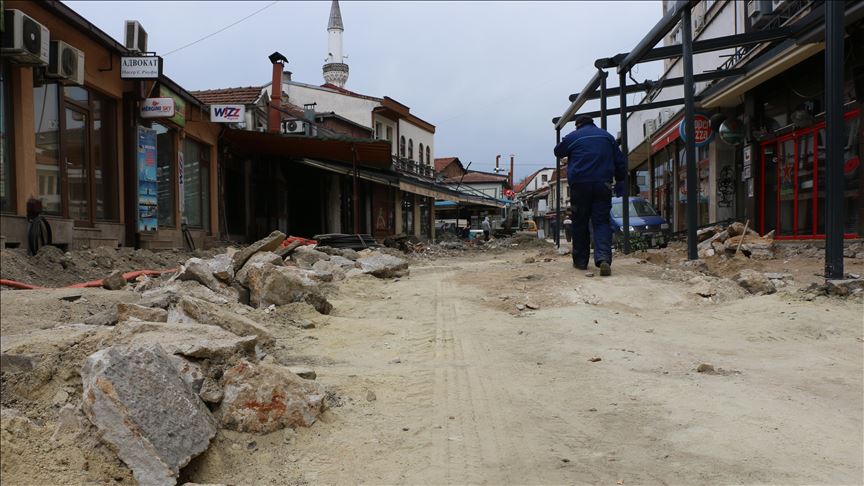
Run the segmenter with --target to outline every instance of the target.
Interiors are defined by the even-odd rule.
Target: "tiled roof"
[[[448,157],[444,158],[435,158],[434,170],[437,172],[441,172],[454,161],[458,160],[458,157]]]
[[[249,86],[249,87],[225,88],[190,92],[192,95],[205,104],[241,104],[246,105],[253,104],[257,102],[262,93],[262,87]]]
[[[504,183],[508,180],[508,176],[488,173],[471,171],[465,174],[464,177],[456,177],[448,179],[447,182],[454,182],[458,183],[461,179],[462,183]]]
[[[382,98],[378,98],[366,95],[363,95],[349,90],[329,83],[326,83],[320,86],[323,88],[333,90],[345,95],[356,97],[373,101],[377,101],[380,102]]]

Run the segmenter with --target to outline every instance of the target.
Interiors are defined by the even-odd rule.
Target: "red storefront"
[[[824,145],[825,125],[823,121],[812,126],[793,131],[760,143],[760,171],[761,189],[758,203],[760,219],[759,232],[763,234],[774,230],[776,239],[805,239],[824,238],[825,226],[824,210],[825,206],[825,154]],[[847,132],[843,166],[844,192],[844,234],[846,238],[856,238],[862,234],[861,196],[862,192],[861,142],[862,138],[861,113],[859,108],[845,114]]]

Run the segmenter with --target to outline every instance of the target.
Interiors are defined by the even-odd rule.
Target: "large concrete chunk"
[[[279,231],[273,231],[270,235],[236,252],[233,256],[233,264],[235,272],[239,271],[250,257],[256,253],[264,251],[273,251],[277,249],[285,239],[286,235]]]
[[[118,303],[116,309],[117,321],[124,321],[133,320],[157,322],[167,322],[167,318],[168,314],[166,310],[158,307],[147,307],[135,304],[127,303]]]
[[[766,277],[763,273],[750,269],[744,269],[739,273],[737,280],[740,286],[744,288],[752,294],[772,294],[776,292],[776,288],[769,278]]]
[[[224,391],[224,395],[217,415],[223,427],[237,431],[264,434],[287,427],[311,426],[325,409],[325,390],[318,382],[303,379],[282,366],[242,362],[225,372],[222,379]]]
[[[131,469],[136,480],[143,485],[175,485],[178,471],[193,458],[207,449],[210,441],[217,431],[215,422],[205,405],[184,383],[167,353],[157,345],[142,347],[112,347],[101,350],[88,357],[81,372],[83,384],[83,410],[91,422],[99,429],[103,440],[115,449],[119,458]]]
[[[408,274],[408,261],[394,256],[377,252],[373,252],[358,259],[357,262],[363,272],[379,278],[391,278],[404,276]]]
[[[289,266],[276,266],[269,264],[261,264],[250,269],[247,278],[250,294],[250,301],[251,305],[259,308],[268,306],[272,304],[280,306],[296,302],[307,302],[314,306],[318,311],[325,314],[329,313],[332,307],[321,292],[315,279],[315,272]]]
[[[250,257],[241,269],[235,274],[235,281],[243,285],[247,285],[247,277],[249,269],[263,263],[267,263],[279,266],[284,265],[283,259],[277,253],[267,251],[257,253]]]
[[[191,280],[200,283],[211,290],[218,292],[224,287],[213,274],[209,264],[200,258],[189,258],[179,271],[176,278],[181,281]]]
[[[235,274],[232,256],[227,252],[215,256],[205,261],[214,277],[223,282],[228,283],[233,279]]]
[[[223,307],[193,297],[185,296],[180,299],[178,306],[188,316],[200,323],[217,326],[239,336],[256,336],[260,342],[272,341],[272,334],[260,325],[246,317],[232,312]]]
[[[197,358],[205,358],[226,357],[239,353],[249,353],[253,351],[258,338],[254,336],[239,336],[211,325],[188,323],[171,323],[173,324],[134,321],[120,322],[115,328],[115,339],[118,344],[124,344],[144,346],[158,344],[169,354],[177,354]]]
[[[297,248],[291,256],[292,260],[296,261],[299,267],[305,269],[311,269],[316,262],[321,261],[325,261],[330,259],[330,255],[315,249],[309,246],[302,246]]]

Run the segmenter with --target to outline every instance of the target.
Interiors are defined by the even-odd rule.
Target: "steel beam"
[[[825,212],[825,279],[842,279],[844,275],[843,249],[844,217],[843,185],[844,143],[843,99],[844,87],[844,2],[825,2],[825,74],[824,85],[826,134],[825,147],[826,179]]]
[[[683,77],[665,79],[658,81],[648,81],[626,87],[626,94],[646,92],[651,89],[671,87],[683,85]],[[733,69],[720,71],[711,71],[693,75],[696,83],[739,76],[746,74],[747,70],[743,68],[737,68]],[[601,104],[604,95],[600,89],[589,94],[587,100],[601,99]],[[605,96],[617,96],[619,93],[619,87],[605,89]],[[569,100],[574,101],[580,94],[580,93],[570,94]]]
[[[646,103],[638,105],[625,107],[625,112],[628,114],[635,112],[659,108],[682,105],[685,103],[685,98],[676,98],[676,99],[660,101],[658,102]],[[585,115],[593,117],[601,116],[602,115],[601,111],[595,111],[591,112],[578,113],[573,116],[574,120],[577,115]],[[619,115],[621,110],[618,108],[611,108],[606,111],[607,116]],[[697,102],[701,100],[701,96],[695,96],[693,100]]]
[[[556,129],[560,130],[566,123],[559,123],[561,119],[570,121],[572,114],[579,110],[587,100],[587,98],[578,98],[571,103],[571,104],[562,116],[552,119]],[[598,70],[591,79],[583,90],[586,93],[594,91],[599,86],[601,77],[600,72],[602,72]]]
[[[699,2],[695,0],[678,0],[672,8],[649,32],[637,45],[633,50],[624,57],[618,66],[617,71],[619,74],[629,72],[636,63],[643,62],[642,58],[658,44],[663,38],[667,34],[675,27],[684,12],[690,11],[693,5]]]
[[[626,88],[619,91],[619,108],[621,137],[620,148],[625,157],[628,158],[629,148],[628,149],[627,114],[626,83],[626,72],[619,72],[619,87]],[[630,254],[630,239],[629,198],[629,158],[625,170],[625,175],[623,183],[624,189],[622,197],[623,221],[622,227],[623,239],[623,250],[624,254]]]
[[[600,70],[601,74],[601,82],[599,91],[600,97],[600,111],[599,115],[601,120],[601,128],[606,131],[607,127],[607,102],[606,97],[608,96],[607,87],[606,88],[608,74],[604,71]]]
[[[560,221],[561,223],[560,214],[561,192],[561,180],[560,175],[561,159],[556,157],[556,175],[555,173],[556,181],[556,220],[555,224],[556,230],[554,236],[556,247],[560,248]],[[561,128],[556,128],[556,147],[561,141]]]
[[[692,46],[691,13],[690,9],[686,9],[683,14],[682,23],[682,43],[683,53],[682,57],[684,85],[685,111],[684,121],[685,125],[686,179],[687,198],[686,209],[687,235],[687,251],[689,260],[698,260],[697,243],[697,228],[698,224],[697,215],[698,192],[696,162],[694,93],[695,89],[693,78],[693,57]]]

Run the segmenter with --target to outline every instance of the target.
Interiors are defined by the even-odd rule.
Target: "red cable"
[[[159,270],[140,270],[124,273],[123,276],[124,280],[129,281],[134,279],[141,275],[161,275],[165,273],[175,272],[178,269],[174,268],[175,269]],[[46,288],[12,280],[4,279],[0,279],[0,286],[6,286],[14,288],[27,290],[44,289]],[[100,280],[96,280],[74,284],[64,287],[58,287],[61,288],[77,288],[100,287],[103,285],[104,279]]]

